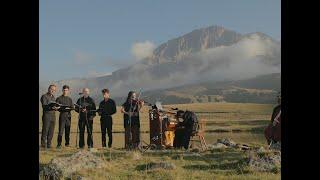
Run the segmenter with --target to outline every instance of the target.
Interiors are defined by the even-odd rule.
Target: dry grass
[[[246,153],[234,150],[212,151],[204,152],[201,157],[191,157],[175,158],[186,152],[178,151],[147,153],[138,158],[132,158],[137,156],[136,154],[128,155],[128,152],[121,149],[124,145],[124,138],[122,133],[114,133],[114,139],[113,148],[110,155],[110,150],[99,150],[99,155],[103,155],[109,164],[108,168],[93,170],[85,170],[78,172],[80,175],[94,179],[280,179],[280,174],[251,172],[247,170],[246,166],[242,163],[246,158]],[[222,112],[230,112],[224,116],[218,114],[207,119],[207,130],[210,131],[204,135],[208,144],[215,143],[218,138],[231,138],[236,142],[254,145],[265,145],[265,141],[261,129],[267,125],[274,105],[258,104],[226,103],[200,103],[198,104],[189,104],[169,105],[165,107],[177,107],[184,110],[186,109],[201,112],[209,111]],[[77,151],[75,147],[75,133],[71,133],[71,148],[53,149],[39,152],[40,157],[39,164],[43,165],[47,164],[53,157],[62,156],[68,156]],[[151,171],[139,170],[139,167],[154,161],[170,161],[176,165],[178,169],[172,170],[157,170]],[[101,147],[100,126],[99,117],[94,118],[94,147]],[[118,108],[118,112],[113,116],[114,122],[113,128],[115,132],[119,132],[123,131],[123,123],[122,116]],[[142,131],[148,131],[149,127],[148,118],[148,110],[145,106],[141,114],[141,119]],[[72,112],[72,132],[76,132],[77,114]],[[142,139],[148,142],[149,138],[149,133],[142,133]],[[216,130],[232,130],[224,133],[208,133]],[[242,132],[236,133],[231,131],[238,129],[244,130]],[[53,140],[53,146],[56,146],[56,135]],[[39,117],[41,129],[41,113]],[[58,122],[56,125],[56,133],[57,131]]]

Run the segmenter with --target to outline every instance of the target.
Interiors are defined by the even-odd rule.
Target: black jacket
[[[88,121],[89,120],[93,120],[93,119],[96,115],[95,109],[96,111],[96,106],[94,100],[90,97],[89,96],[86,98],[82,97],[78,99],[76,104],[81,106],[82,108],[84,104],[88,104],[88,106],[86,106],[87,113],[83,112],[81,112],[81,108],[80,110],[78,106],[77,108],[76,106],[75,111],[79,113],[80,112],[80,119],[85,119],[85,114],[87,114]]]
[[[99,107],[99,112],[98,112],[101,117],[101,119],[107,118],[111,118],[111,114],[112,115],[116,113],[116,104],[113,100],[109,98],[107,101],[104,100],[100,102]]]
[[[54,113],[55,110],[53,109],[52,108],[49,104],[51,102],[55,102],[56,100],[54,96],[49,94],[50,93],[45,93],[47,94],[42,95],[40,100],[42,105],[42,108],[44,113],[48,112],[50,113]]]
[[[71,107],[73,107],[73,103],[71,98],[68,96],[60,95],[62,96],[59,96],[56,100],[57,103]],[[57,110],[61,113],[68,112],[72,111],[70,109],[66,110],[67,109],[60,109],[62,108],[59,109]]]

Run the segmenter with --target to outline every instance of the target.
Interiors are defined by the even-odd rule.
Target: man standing
[[[93,146],[92,129],[93,131],[93,119],[96,115],[96,106],[94,100],[90,97],[89,96],[89,90],[88,88],[84,88],[82,93],[83,95],[83,97],[79,98],[77,101],[77,105],[79,106],[75,108],[76,110],[80,115],[79,122],[78,121],[79,135],[79,147],[82,148],[84,147],[84,140],[85,126],[87,129],[87,134],[88,132],[87,138],[87,142],[88,148],[92,148]]]
[[[41,147],[44,148],[51,148],[51,142],[53,137],[55,124],[55,119],[56,119],[55,115],[55,111],[60,108],[53,106],[51,106],[50,103],[55,101],[54,93],[56,92],[56,87],[55,85],[51,85],[48,87],[48,91],[46,94],[42,95],[40,100],[42,105],[43,112],[42,117],[42,126],[41,143]]]
[[[57,148],[61,148],[62,138],[64,130],[65,132],[65,146],[69,146],[70,135],[71,117],[71,109],[73,106],[72,99],[68,96],[69,94],[69,86],[65,85],[64,85],[62,89],[62,92],[63,94],[57,98],[56,102],[66,107],[67,108],[60,108],[59,111],[60,112],[59,119],[59,130],[57,142]]]
[[[101,103],[100,101],[98,114],[101,116],[100,121],[102,137],[102,147],[106,147],[106,132],[108,135],[109,140],[108,143],[108,147],[111,148],[112,144],[112,123],[113,125],[112,119],[112,115],[116,113],[116,105],[114,101],[110,97],[109,90],[107,89],[103,89],[102,92],[104,99]]]

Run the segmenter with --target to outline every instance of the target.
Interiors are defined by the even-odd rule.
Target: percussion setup
[[[176,110],[178,109],[171,108],[170,110],[164,110],[160,102],[156,102],[154,106],[153,104],[149,110],[149,115],[150,137],[150,143],[148,148],[159,149],[173,148],[173,143],[174,139],[175,131],[179,122],[179,117],[178,119]]]

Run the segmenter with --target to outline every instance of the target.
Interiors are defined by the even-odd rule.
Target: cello
[[[264,133],[266,139],[268,143],[268,144],[276,142],[281,142],[281,109],[280,109],[273,121],[265,128]]]

